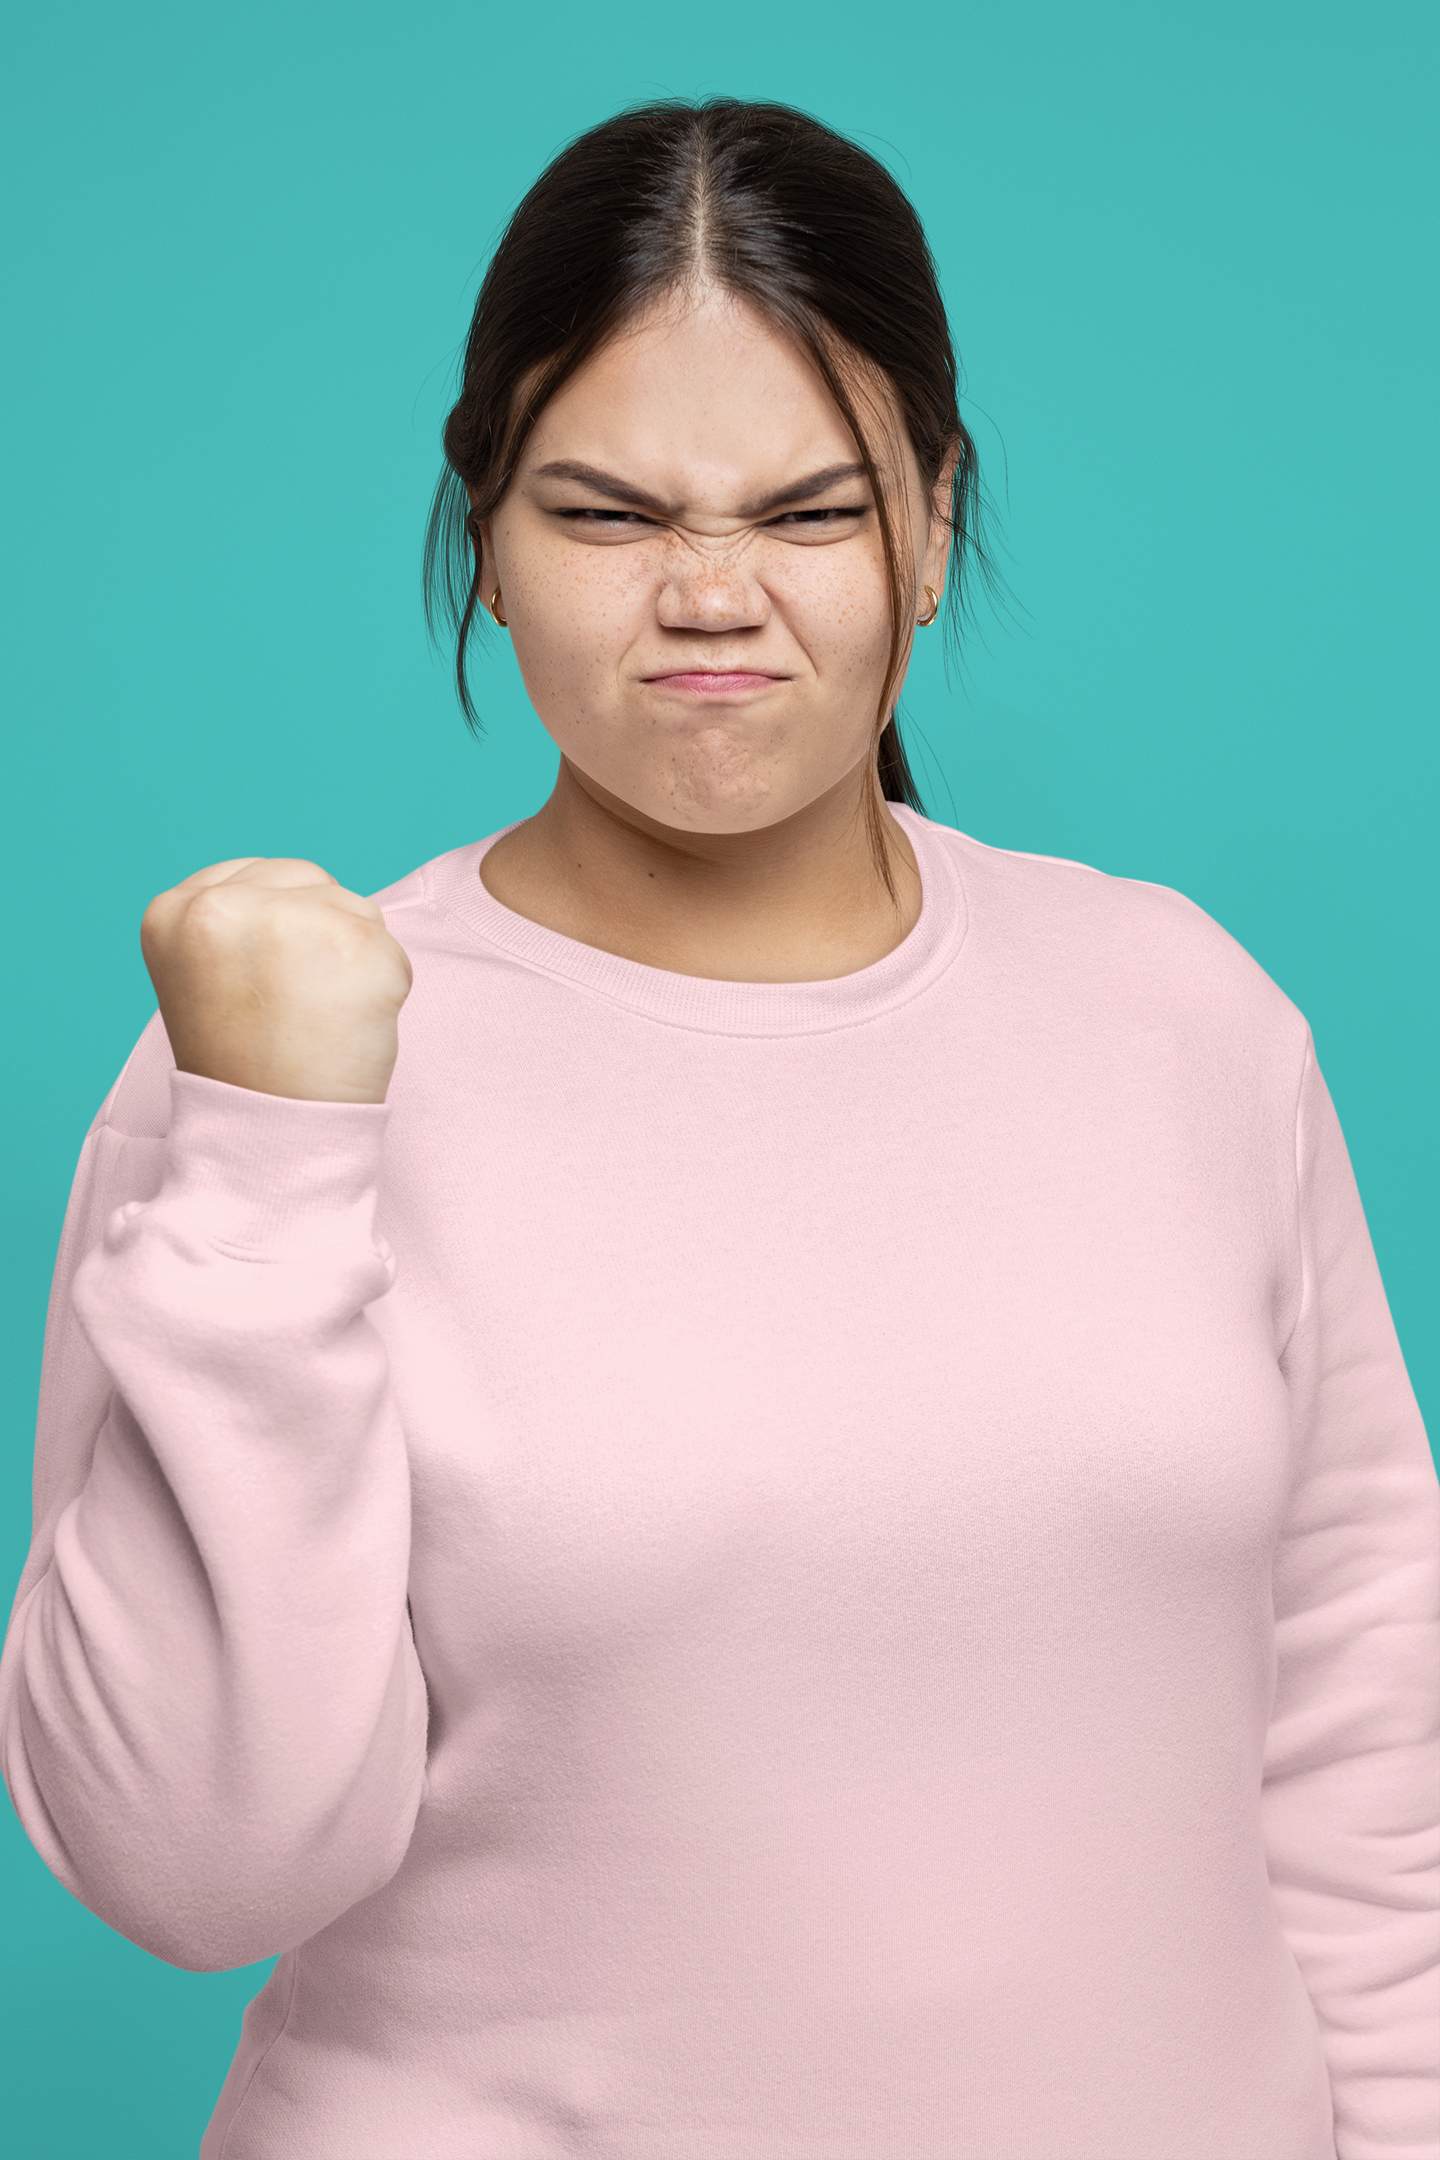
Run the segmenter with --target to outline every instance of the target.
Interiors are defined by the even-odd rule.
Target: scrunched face
[[[580,370],[541,412],[507,496],[481,530],[484,598],[497,586],[531,703],[566,760],[596,785],[658,824],[693,832],[742,833],[780,822],[818,800],[870,756],[890,648],[890,611],[880,522],[854,439],[809,356],[747,303],[707,284],[651,308]],[[945,476],[932,503],[888,387],[856,383],[853,394],[883,480],[904,572],[913,564],[913,590],[942,589],[950,535],[943,514]]]

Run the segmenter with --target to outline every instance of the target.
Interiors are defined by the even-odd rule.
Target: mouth
[[[787,676],[756,671],[690,669],[663,673],[644,678],[648,684],[684,694],[713,697],[734,696],[763,689],[776,682],[787,680]]]

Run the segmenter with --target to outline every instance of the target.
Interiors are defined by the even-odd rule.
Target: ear
[[[471,513],[467,520],[467,529],[480,545],[480,559],[481,585],[483,589],[487,575],[496,570],[492,536],[492,520],[488,518],[476,522],[473,515],[477,492],[467,484],[467,492],[471,505]]]
[[[923,582],[927,583],[937,592],[943,592],[953,539],[950,521],[951,495],[961,447],[958,439],[947,452],[931,496],[931,517],[924,559]]]

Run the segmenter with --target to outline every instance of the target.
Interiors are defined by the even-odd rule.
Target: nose
[[[770,602],[763,586],[738,561],[688,554],[682,561],[672,564],[658,599],[657,615],[662,628],[714,633],[761,627],[769,620]]]

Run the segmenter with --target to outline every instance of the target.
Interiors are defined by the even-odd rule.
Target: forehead
[[[808,472],[851,461],[857,454],[852,434],[809,354],[751,304],[708,285],[697,293],[669,295],[626,326],[565,385],[542,411],[525,450],[525,469],[560,459],[584,462],[664,497],[714,508],[782,486]],[[857,405],[876,453],[882,453],[873,392]]]

